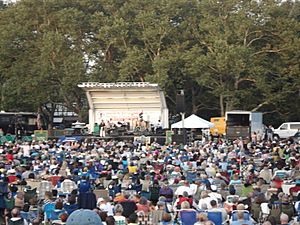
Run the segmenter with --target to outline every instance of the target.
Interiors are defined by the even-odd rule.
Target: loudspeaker
[[[177,113],[181,113],[185,112],[185,99],[184,92],[182,91],[179,93],[177,93],[176,98],[176,111]]]
[[[176,142],[178,144],[184,144],[184,135],[180,134],[176,134],[172,135],[172,142]]]
[[[151,139],[151,143],[154,142],[155,142],[161,145],[165,145],[166,141],[166,137],[151,137],[150,141]]]

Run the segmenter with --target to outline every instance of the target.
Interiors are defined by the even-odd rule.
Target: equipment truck
[[[239,138],[251,140],[251,135],[253,132],[260,133],[262,136],[264,127],[263,122],[263,115],[261,112],[241,111],[229,111],[225,113],[226,127],[226,137],[231,140]]]
[[[220,137],[225,135],[226,133],[226,126],[225,117],[212,117],[210,120],[210,122],[214,124],[215,126],[211,128],[210,127],[210,132],[213,137]]]

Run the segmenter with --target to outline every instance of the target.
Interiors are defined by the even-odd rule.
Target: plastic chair
[[[261,211],[260,218],[260,222],[265,222],[267,219],[270,213],[270,209],[268,203],[261,203]]]
[[[222,225],[223,223],[222,212],[207,212],[207,214],[208,220],[212,221],[215,225]]]
[[[239,196],[237,195],[228,195],[226,198],[226,202],[231,203],[233,203],[234,198],[235,199],[239,200]]]
[[[182,210],[179,212],[181,224],[184,225],[194,225],[197,221],[197,212],[193,210]]]
[[[95,193],[97,199],[101,197],[104,198],[109,198],[109,191],[104,189],[96,189],[92,191]]]
[[[295,208],[297,216],[297,220],[299,223],[300,219],[300,202],[296,202],[295,204]]]
[[[290,173],[289,171],[283,170],[279,170],[275,171],[275,172],[272,178],[273,180],[275,177],[276,176],[280,177],[280,179],[284,179],[288,177],[289,177]]]
[[[242,210],[244,213],[244,220],[246,221],[250,221],[251,219],[251,217],[249,211],[245,210]],[[235,210],[233,212],[232,210],[231,219],[232,221],[236,221],[238,220],[237,216],[237,212],[241,210]]]

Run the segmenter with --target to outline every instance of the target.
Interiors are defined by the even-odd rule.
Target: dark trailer
[[[263,115],[261,112],[243,111],[228,111],[230,112],[226,112],[225,116],[226,124],[226,137],[231,140],[239,138],[251,140],[251,134],[254,132],[258,133],[263,134]]]
[[[22,135],[20,136],[26,135],[24,136],[30,135],[34,133],[34,130],[37,130],[37,113],[27,112],[5,112],[1,111],[0,114],[0,127],[3,131],[5,135],[9,134],[16,135]]]

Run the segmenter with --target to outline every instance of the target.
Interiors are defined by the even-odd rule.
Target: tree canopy
[[[175,114],[175,102],[176,94],[179,89],[185,89],[187,113],[196,113],[206,118],[223,115],[227,109],[255,110],[264,112],[267,123],[271,122],[277,124],[283,121],[300,120],[300,1],[268,0],[264,1],[240,0],[152,0],[21,0],[14,4],[6,6],[0,4],[0,69],[1,109],[8,111],[41,111],[51,120],[56,103],[62,104],[82,116],[87,112],[84,93],[77,87],[78,83],[86,81],[106,82],[129,81],[145,81],[159,83],[166,93],[168,106],[171,112]]]

